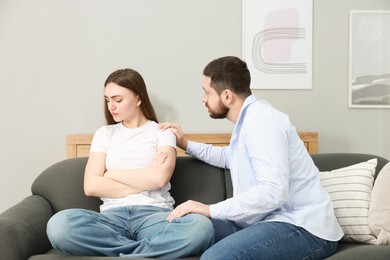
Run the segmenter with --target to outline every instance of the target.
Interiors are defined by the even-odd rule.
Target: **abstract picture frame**
[[[350,108],[390,108],[390,15],[390,11],[356,10],[350,10],[349,38],[349,84],[348,82],[349,91],[348,104]]]
[[[312,89],[312,44],[313,0],[280,0],[276,1],[270,0],[243,0],[242,17],[242,55],[247,64],[252,76],[251,89]]]

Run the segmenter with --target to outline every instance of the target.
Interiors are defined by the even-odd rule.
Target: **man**
[[[207,205],[193,201],[188,201],[178,206],[168,217],[169,221],[192,212],[202,214],[212,219],[216,234],[216,244],[211,247],[202,255],[203,259],[323,259],[333,254],[343,233],[335,217],[330,197],[320,184],[319,173],[304,145],[287,115],[277,110],[265,101],[256,99],[250,89],[250,74],[245,62],[236,57],[224,57],[211,61],[204,69],[204,94],[202,100],[208,109],[211,118],[225,118],[235,124],[229,147],[219,147],[190,141],[186,139],[180,126],[172,123],[164,123],[159,126],[163,129],[171,128],[176,135],[179,147],[185,150],[187,154],[218,167],[230,169],[233,186],[233,197],[212,205]]]

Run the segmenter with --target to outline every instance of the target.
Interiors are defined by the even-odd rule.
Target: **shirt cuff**
[[[200,145],[197,143],[192,141],[188,141],[187,146],[187,150],[186,148],[185,154],[192,156],[195,156],[198,149],[197,145]]]
[[[212,219],[227,220],[226,215],[225,217],[223,213],[222,215],[223,210],[222,212],[223,207],[222,207],[221,203],[216,203],[218,204],[213,204],[209,206],[210,214],[210,216]]]

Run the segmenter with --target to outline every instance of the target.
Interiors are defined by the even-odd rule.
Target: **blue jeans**
[[[100,213],[89,210],[79,209],[70,209],[58,212],[49,221],[47,227],[47,235],[53,247],[68,254],[77,255],[96,255],[134,257],[154,257],[170,259],[200,254],[213,244],[214,238],[214,231],[210,219],[198,214],[189,214],[171,222],[165,221],[171,210],[152,206],[131,206],[111,209]]]
[[[277,222],[261,222],[249,227],[243,228],[238,227],[235,223],[218,220],[212,220],[215,231],[216,244],[209,248],[201,257],[202,260],[237,259],[308,259],[323,259],[331,255],[336,251],[338,242],[324,240],[313,235],[302,228],[287,223]]]

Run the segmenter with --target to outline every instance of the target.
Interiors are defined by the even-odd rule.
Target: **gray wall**
[[[40,0],[0,0],[0,88],[2,97],[0,113],[2,141],[0,147],[1,168],[0,197],[0,213],[30,194],[30,186],[38,174],[50,165],[65,158],[65,135],[73,133],[91,133],[104,123],[102,111],[103,102],[103,83],[109,73],[119,68],[130,67],[137,69],[144,77],[152,99],[161,121],[174,121],[180,123],[187,133],[230,132],[233,126],[227,120],[210,120],[201,101],[202,70],[206,63],[217,57],[228,55],[241,56],[241,0],[105,0],[72,0],[62,1]],[[349,10],[390,10],[390,0],[314,0],[313,90],[257,90],[253,93],[259,98],[268,100],[281,110],[288,113],[299,131],[319,131],[319,152],[354,152],[371,153],[390,158],[390,142],[388,136],[390,132],[390,109],[349,109],[347,104],[348,90],[348,34]]]

